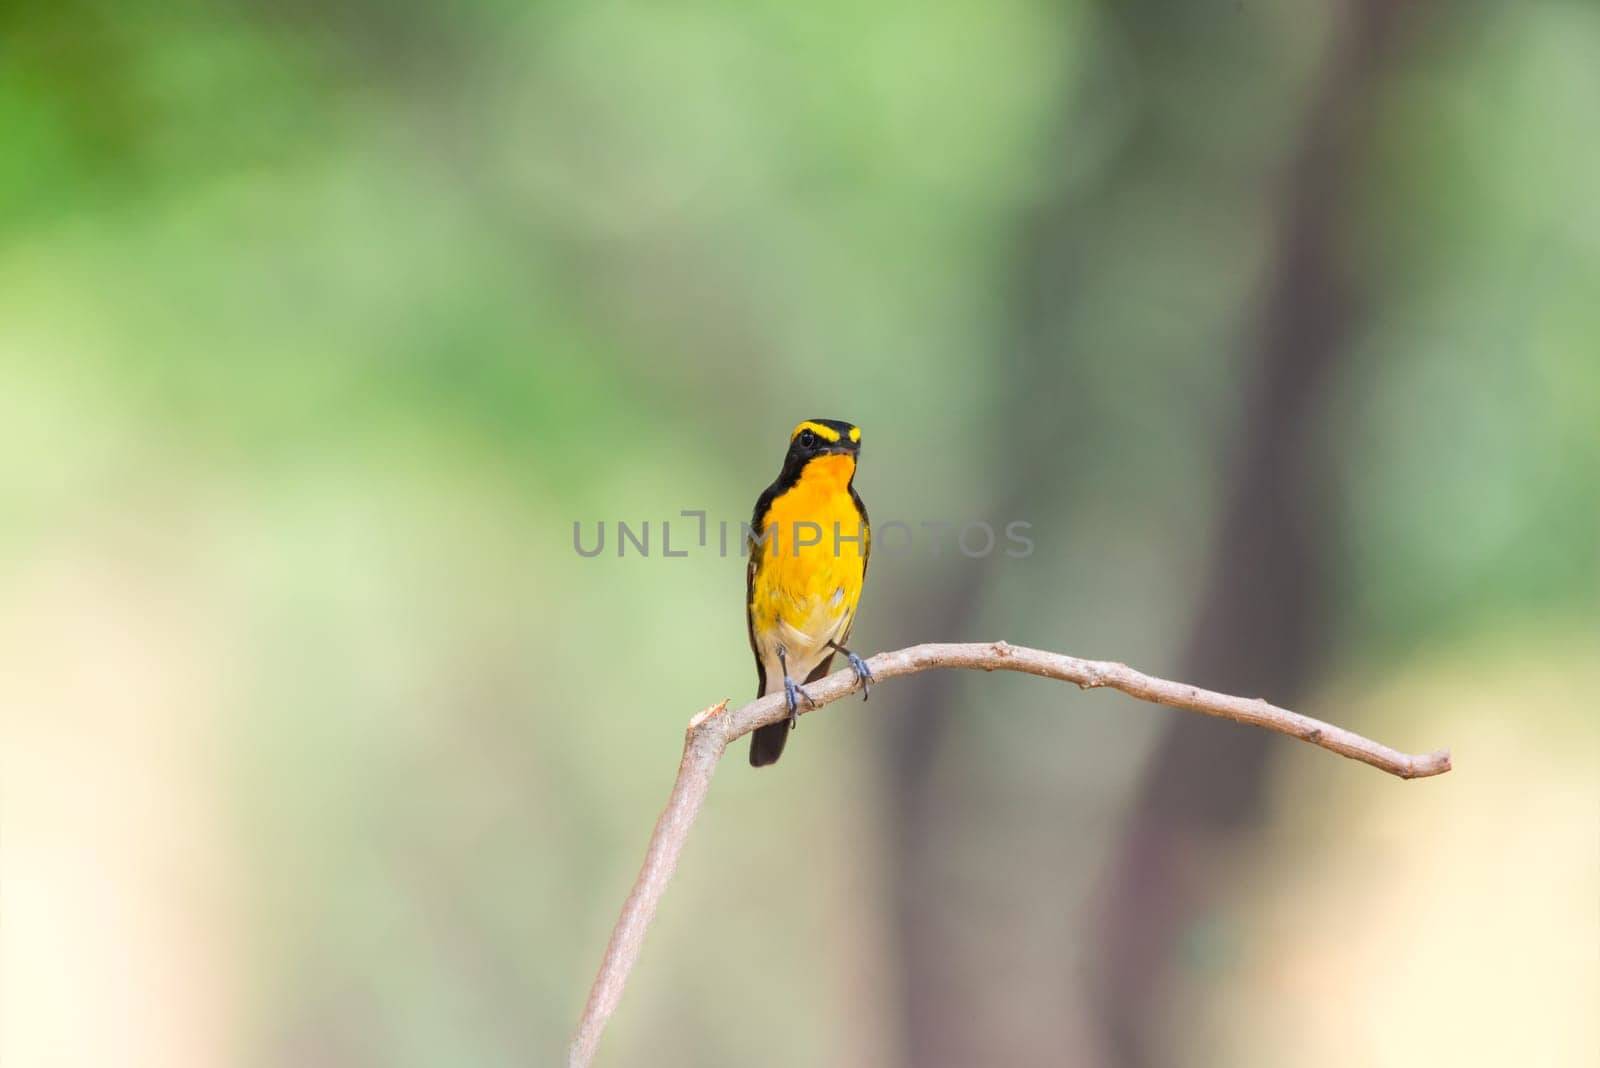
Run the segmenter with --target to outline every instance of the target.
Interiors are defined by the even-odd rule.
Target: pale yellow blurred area
[[[1270,823],[1234,879],[1246,891],[1221,907],[1209,922],[1232,936],[1237,952],[1217,986],[1205,992],[1210,1019],[1192,1011],[1175,1032],[1199,1035],[1200,1057],[1191,1048],[1174,1062],[1247,1066],[1588,1065],[1600,1063],[1600,717],[1595,716],[1600,672],[1591,622],[1563,628],[1488,636],[1387,671],[1351,672],[1311,712],[1381,736],[1404,726],[1395,743],[1450,743],[1456,767],[1441,779],[1402,783],[1370,775],[1312,750],[1298,751],[1280,769]]]
[[[233,891],[236,846],[219,823],[218,776],[225,774],[216,721],[223,670],[212,625],[192,591],[174,587],[170,568],[159,573],[124,541],[115,555],[101,545],[64,542],[5,584],[0,610],[0,725],[4,766],[0,774],[0,869],[5,874],[0,902],[0,1063],[31,1068],[86,1068],[110,1065],[170,1068],[231,1063],[239,1005],[237,943],[242,934]]]

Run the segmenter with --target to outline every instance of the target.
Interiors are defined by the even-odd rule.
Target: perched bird
[[[759,728],[753,733],[749,761],[756,767],[776,762],[796,721],[799,700],[811,701],[800,685],[826,677],[836,651],[844,654],[866,690],[873,676],[862,659],[845,647],[855,616],[871,549],[868,514],[852,485],[862,438],[858,427],[840,420],[812,419],[795,426],[780,474],[756,502],[748,541],[747,614],[749,637],[758,672],[758,697],[783,691],[787,697],[788,720]]]

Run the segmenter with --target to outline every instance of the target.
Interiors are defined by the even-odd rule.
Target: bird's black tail
[[[753,767],[761,767],[775,763],[782,754],[790,729],[789,721],[785,720],[758,728],[751,734],[750,763]]]

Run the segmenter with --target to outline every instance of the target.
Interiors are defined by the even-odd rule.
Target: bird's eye
[[[811,429],[804,429],[798,437],[798,441],[801,446],[808,449],[814,447],[817,442],[817,435]]]

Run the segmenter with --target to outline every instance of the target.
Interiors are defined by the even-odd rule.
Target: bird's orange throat
[[[855,468],[855,457],[850,454],[826,454],[811,459],[804,467],[793,485],[773,500],[761,521],[762,529],[777,527],[771,544],[774,555],[780,553],[789,556],[791,539],[800,540],[800,524],[818,526],[824,531],[831,531],[836,522],[845,535],[854,535],[861,520],[849,488]],[[795,556],[822,553],[825,548],[813,541],[817,548],[807,550],[795,545]],[[827,553],[832,556],[832,548],[829,544]]]
[[[845,453],[836,453],[815,457],[808,462],[801,472],[798,484],[808,490],[825,493],[842,493],[846,491],[855,471],[855,456]]]

